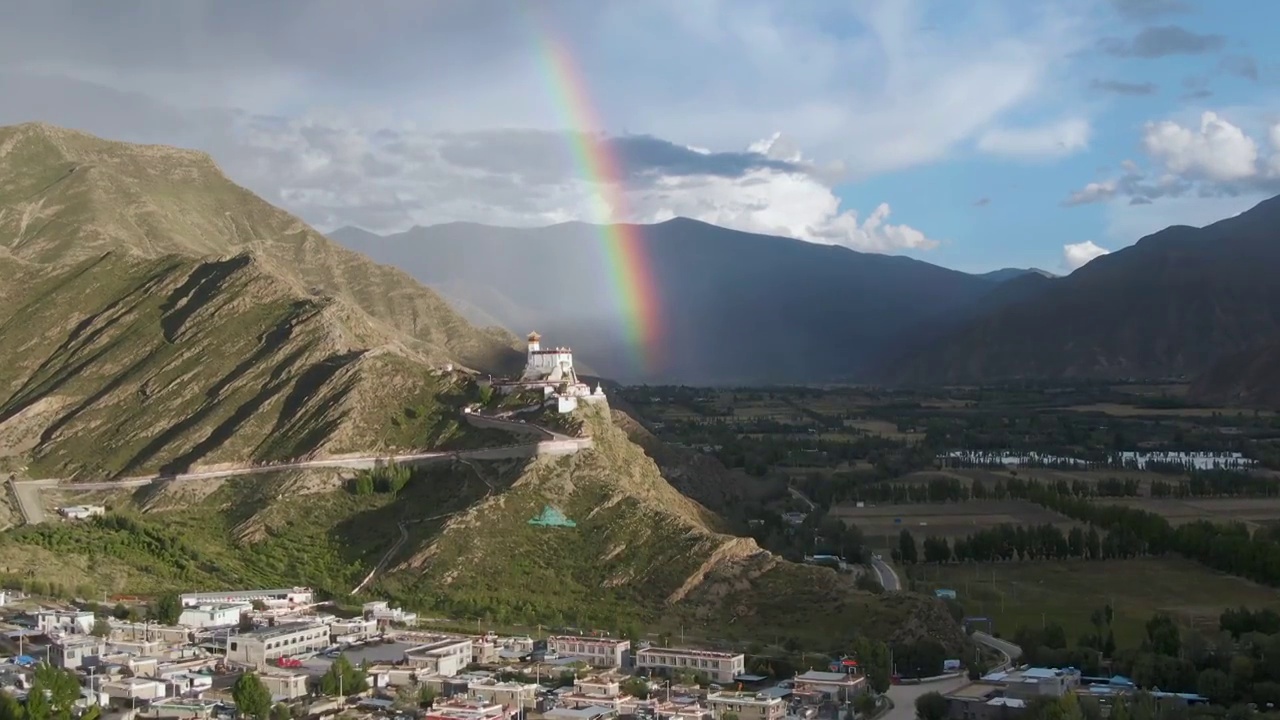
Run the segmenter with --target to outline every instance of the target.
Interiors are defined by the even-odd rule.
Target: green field
[[[921,566],[907,570],[919,591],[930,592],[939,588],[954,589],[967,615],[991,617],[996,632],[1010,639],[1019,626],[1037,626],[1044,622],[1057,622],[1064,627],[1070,643],[1091,630],[1090,614],[1110,601],[1115,611],[1113,627],[1119,647],[1136,646],[1144,637],[1144,623],[1157,611],[1166,612],[1185,625],[1204,629],[1216,628],[1218,617],[1225,608],[1242,606],[1280,608],[1280,592],[1235,577],[1218,573],[1194,562],[1170,558],[1091,562],[1082,560]]]

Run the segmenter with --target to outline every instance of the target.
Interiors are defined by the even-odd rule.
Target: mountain
[[[394,425],[398,403],[432,396],[442,390],[431,369],[449,361],[493,370],[520,362],[508,333],[476,330],[430,290],[395,268],[381,266],[338,245],[228,180],[205,154],[172,148],[118,143],[37,123],[0,128],[0,343],[8,349],[0,377],[0,453],[39,478],[177,470],[199,463],[262,461],[350,451],[374,451],[403,442],[441,442],[459,429],[455,419],[423,415],[416,429]]]
[[[1280,339],[1280,286],[1272,276],[1280,261],[1280,198],[1265,201],[1245,213],[1202,228],[1175,226],[1146,237],[1128,248],[1097,258],[1064,278],[1021,277],[1002,284],[975,306],[976,312],[962,322],[883,365],[878,378],[889,383],[925,384],[991,381],[1019,378],[1151,378],[1195,375],[1210,368],[1220,358]]]
[[[113,509],[105,519],[85,523],[27,526],[0,536],[0,563],[5,581],[30,582],[30,576],[94,597],[103,593],[149,594],[205,588],[299,583],[353,603],[380,597],[440,617],[510,623],[607,629],[684,627],[692,638],[739,645],[788,637],[806,648],[846,647],[856,636],[906,643],[926,635],[939,640],[952,652],[963,652],[965,635],[937,599],[911,593],[875,594],[855,590],[852,576],[816,566],[793,564],[759,548],[753,540],[727,534],[719,517],[675,490],[644,451],[628,439],[606,410],[589,409],[580,417],[596,446],[571,456],[495,462],[460,462],[415,467],[399,490],[362,494],[333,471],[290,472],[219,481],[171,481],[134,490],[63,493],[62,503],[101,502]],[[572,526],[550,527],[529,523],[547,514],[563,516]]]
[[[1004,268],[986,273],[977,274],[978,277],[990,281],[999,283],[1003,282],[1027,275],[1036,275],[1048,278],[1057,277],[1047,271],[1036,268],[1029,268],[1025,269],[1015,268]]]
[[[1255,347],[1223,357],[1196,378],[1189,388],[1188,397],[1194,401],[1217,406],[1280,409],[1280,342],[1259,347]]]
[[[795,382],[858,378],[879,356],[912,338],[916,327],[963,310],[992,289],[991,281],[904,257],[860,253],[844,248],[736,231],[680,218],[653,225],[599,226],[577,223],[522,229],[458,223],[416,228],[386,237],[347,227],[331,233],[332,238],[381,262],[401,267],[478,318],[494,318],[513,333],[537,330],[589,358],[598,373],[618,380],[712,384],[763,382]],[[648,266],[653,294],[639,299],[640,311],[651,311],[658,328],[647,340],[651,347],[635,349],[629,320],[636,311],[636,299],[621,296],[619,274],[635,273],[635,258],[619,269],[615,256],[617,235],[638,237],[638,254]],[[659,358],[647,368],[636,359],[645,354]]]
[[[708,638],[782,637],[823,649],[857,635],[897,641],[929,634],[960,654],[966,638],[937,600],[908,593],[877,595],[856,590],[852,575],[786,561],[729,532],[725,520],[679,490],[603,406],[568,416],[543,413],[528,420],[590,435],[595,445],[569,456],[480,461],[454,455],[431,466],[378,468],[369,477],[335,469],[267,472],[233,479],[175,478],[107,490],[78,481],[352,453],[497,448],[518,443],[508,433],[463,423],[461,408],[485,398],[469,373],[441,367],[454,362],[496,374],[522,360],[509,333],[477,329],[408,275],[337,246],[296,219],[228,181],[207,156],[182,150],[115,143],[41,124],[0,128],[0,332],[7,359],[0,371],[0,458],[13,474],[66,482],[24,488],[50,504],[106,504],[109,514],[86,522],[29,524],[0,533],[0,580],[61,597],[309,583],[334,598],[385,597],[426,612],[501,623],[575,623],[611,629],[637,622],[665,630],[673,620]],[[709,491],[728,471],[675,454],[664,455],[647,439],[689,494],[728,504],[740,495]],[[573,520],[570,527],[544,527],[528,522],[551,509]],[[0,505],[13,520],[17,484]]]

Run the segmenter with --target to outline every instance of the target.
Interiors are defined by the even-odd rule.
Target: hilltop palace
[[[569,413],[576,409],[580,402],[595,403],[604,401],[605,395],[599,383],[594,390],[579,379],[573,366],[572,350],[562,347],[543,349],[540,344],[541,336],[534,331],[528,335],[526,365],[519,380],[494,380],[491,385],[499,392],[507,394],[522,391],[541,390],[547,405],[555,404],[560,413]]]

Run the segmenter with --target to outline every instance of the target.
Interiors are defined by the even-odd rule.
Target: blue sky
[[[237,0],[123,0],[89,10],[77,0],[17,3],[0,29],[0,123],[42,120],[124,140],[175,144],[209,151],[230,177],[324,230],[353,224],[379,233],[456,220],[528,227],[572,220],[654,222],[677,216],[864,251],[901,253],[968,272],[1029,265],[1060,273],[1172,223],[1204,224],[1239,212],[1280,189],[1280,51],[1267,35],[1280,24],[1280,4],[1255,0],[609,0],[545,0],[514,13],[512,0],[370,0],[365,3]],[[620,204],[599,214],[600,178],[586,175],[571,150],[585,140],[617,159]],[[546,60],[548,46],[558,47],[579,79],[556,76]],[[559,101],[563,87],[583,93],[585,105]]]
[[[1169,119],[1195,129],[1203,112],[1215,112],[1252,133],[1266,154],[1266,127],[1279,121],[1280,57],[1271,28],[1280,26],[1280,4],[1255,2],[1209,3],[1188,1],[1170,12],[1125,19],[1106,5],[1098,9],[1106,36],[1131,40],[1148,28],[1182,28],[1203,38],[1204,49],[1165,47],[1158,57],[1123,57],[1095,48],[1071,57],[1062,92],[1072,98],[1079,117],[1089,120],[1088,145],[1062,157],[1008,159],[962,147],[950,160],[837,186],[838,193],[847,204],[860,205],[880,200],[890,202],[896,215],[944,242],[935,250],[917,256],[964,270],[992,269],[997,266],[1036,266],[1062,273],[1060,250],[1064,245],[1088,241],[1113,250],[1136,241],[1141,235],[1175,223],[1201,224],[1245,209],[1271,192],[1265,187],[1224,198],[1166,197],[1147,205],[1130,206],[1128,198],[1065,207],[1062,201],[1091,181],[1105,181],[1119,173],[1122,160],[1146,161],[1142,137],[1146,124]],[[1050,123],[1073,112],[1059,108],[1026,116],[1027,123]]]

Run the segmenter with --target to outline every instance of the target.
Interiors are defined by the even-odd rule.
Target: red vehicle
[[[302,660],[295,658],[280,657],[277,661],[277,666],[283,668],[298,668],[302,667]]]

